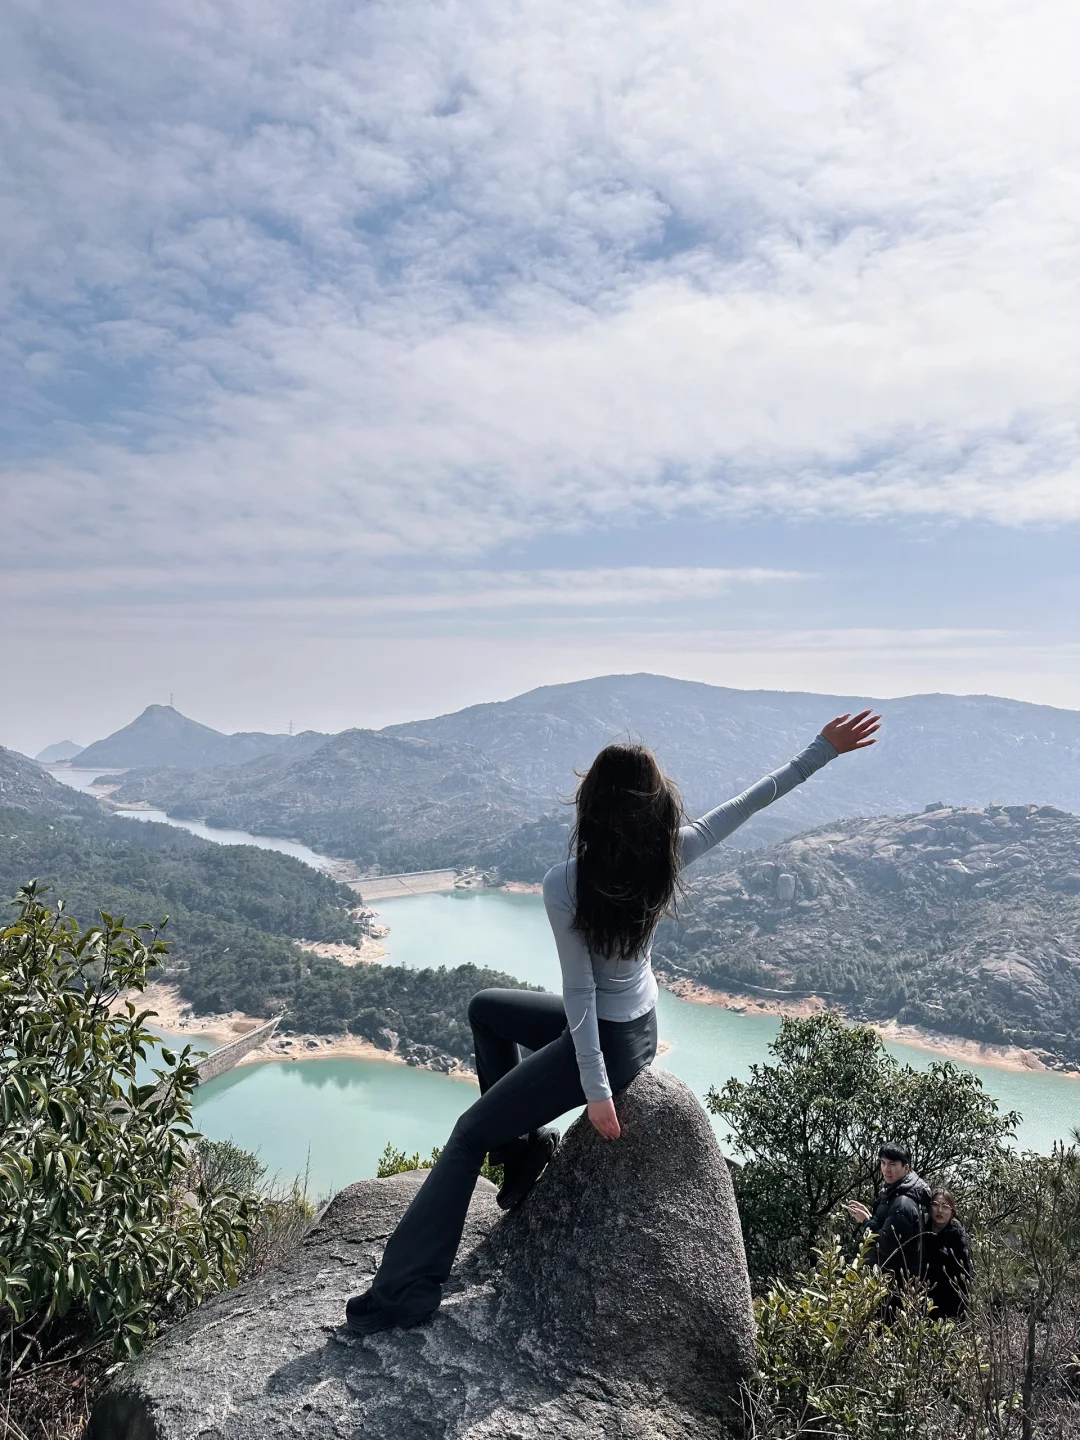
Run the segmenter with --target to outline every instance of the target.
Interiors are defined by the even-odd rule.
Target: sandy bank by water
[[[189,1035],[221,1045],[249,1032],[270,1017],[253,1017],[237,1011],[219,1015],[194,1016],[174,985],[152,981],[142,993],[130,995],[137,1009],[154,1011],[150,1022],[173,1035]],[[380,1048],[356,1035],[313,1035],[291,1034],[284,1036],[273,1036],[269,1043],[252,1050],[237,1062],[237,1066],[274,1062],[345,1059],[375,1060],[397,1064],[408,1064],[402,1056]],[[475,1073],[458,1062],[446,1075],[477,1085]],[[662,1055],[670,1048],[666,1042],[660,1041],[657,1054]]]
[[[151,982],[142,993],[129,995],[138,1010],[152,1010],[151,1023],[173,1035],[198,1037],[219,1046],[249,1032],[270,1017],[254,1017],[238,1011],[211,1015],[193,1015],[187,1003],[182,1000],[176,987],[163,982]],[[330,1036],[292,1033],[273,1037],[269,1042],[251,1051],[237,1062],[237,1067],[250,1064],[319,1059],[361,1059],[406,1064],[404,1057],[379,1048],[361,1037],[353,1035]],[[477,1083],[475,1074],[458,1063],[448,1073],[450,1077]]]
[[[919,1026],[905,1025],[892,1020],[884,1022],[872,1022],[872,1027],[885,1039],[931,1052],[943,1058],[1016,1071],[1044,1071],[1049,1068],[1035,1052],[1017,1046],[983,1043],[962,1037],[948,1036]],[[716,990],[686,978],[679,977],[664,982],[667,989],[683,1000],[721,1006],[739,1013],[805,1017],[827,1008],[825,1000],[819,996],[784,1000]],[[1077,1072],[1056,1072],[1078,1078]],[[844,1014],[842,1007],[834,1007]]]
[[[295,942],[301,949],[318,955],[337,959],[345,966],[352,967],[362,963],[370,963],[384,958],[387,953],[385,946],[380,938],[364,935],[357,944],[342,942],[312,942],[301,940]]]

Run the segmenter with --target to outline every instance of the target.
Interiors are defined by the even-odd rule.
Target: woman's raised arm
[[[681,865],[690,864],[732,833],[755,813],[771,804],[839,755],[867,747],[875,743],[874,735],[880,727],[880,716],[867,709],[855,715],[846,714],[836,717],[825,725],[814,741],[783,767],[763,777],[745,791],[680,829]]]

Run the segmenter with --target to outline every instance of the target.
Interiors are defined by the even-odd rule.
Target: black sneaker
[[[558,1149],[560,1142],[560,1132],[552,1127],[544,1127],[531,1136],[521,1155],[505,1164],[503,1184],[497,1195],[497,1204],[504,1210],[509,1211],[518,1207],[524,1200]]]
[[[424,1316],[410,1319],[397,1318],[381,1306],[370,1290],[361,1295],[351,1297],[346,1304],[346,1325],[351,1332],[361,1334],[371,1334],[393,1328],[413,1328],[429,1317]]]

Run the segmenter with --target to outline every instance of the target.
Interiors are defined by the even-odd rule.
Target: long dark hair
[[[663,774],[650,750],[637,743],[612,743],[601,750],[581,778],[576,795],[576,820],[570,841],[577,864],[575,905],[572,928],[582,934],[593,954],[628,959],[639,952],[649,940],[661,915],[672,907],[679,884],[679,827],[684,813],[676,785]]]

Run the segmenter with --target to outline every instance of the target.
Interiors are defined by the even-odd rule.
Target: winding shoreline
[[[895,1020],[862,1022],[854,1022],[841,1007],[829,1007],[823,998],[817,995],[788,1001],[714,989],[688,978],[679,977],[661,982],[669,992],[686,1001],[724,1007],[736,1013],[802,1018],[832,1008],[852,1023],[867,1023],[884,1039],[930,1052],[946,1060],[956,1060],[1016,1072],[1058,1074],[1071,1079],[1080,1079],[1080,1071],[1058,1069],[1045,1063],[1038,1054],[1023,1047],[982,1042],[959,1036],[946,1035],[920,1026],[904,1025]]]

